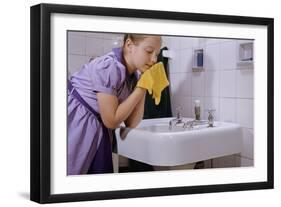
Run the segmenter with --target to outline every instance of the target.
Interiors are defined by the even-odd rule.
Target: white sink
[[[142,121],[137,128],[132,129],[123,127],[119,128],[115,131],[117,140],[117,153],[123,156],[155,166],[172,166],[181,165],[214,158],[239,153],[242,151],[242,129],[238,124],[223,122],[215,122],[213,127],[209,128],[207,124],[195,126],[191,129],[188,128],[184,129],[182,125],[177,126],[173,126],[171,130],[169,128],[169,121],[174,118],[162,118],[160,119],[147,119]],[[185,122],[193,119],[184,118]]]

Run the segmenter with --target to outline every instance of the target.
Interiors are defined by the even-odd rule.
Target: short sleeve
[[[93,84],[93,91],[98,92],[106,93],[108,94],[117,96],[117,93],[119,86],[120,88],[125,79],[125,72],[126,74],[125,68],[120,65],[114,57],[108,56],[104,56],[97,58],[90,63],[89,66],[89,71]]]

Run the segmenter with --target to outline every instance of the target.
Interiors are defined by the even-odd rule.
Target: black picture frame
[[[272,189],[274,186],[274,132],[274,105],[273,101],[274,93],[274,58],[274,51],[273,47],[274,41],[274,19],[268,18],[220,15],[163,11],[143,10],[114,8],[79,6],[67,5],[45,4],[40,4],[31,7],[31,17],[30,21],[31,29],[30,44],[31,50],[30,58],[31,66],[31,135],[30,140],[31,144],[30,159],[31,164],[30,175],[30,200],[40,203],[45,203],[64,202],[96,200],[159,196],[217,192],[234,191],[265,189]],[[125,17],[188,21],[212,23],[224,23],[254,25],[262,25],[267,27],[267,94],[267,173],[267,181],[245,183],[191,186],[128,190],[97,192],[91,192],[64,194],[51,194],[50,170],[51,166],[50,154],[51,148],[50,136],[51,124],[51,103],[52,95],[50,90],[51,86],[50,55],[51,51],[50,38],[51,27],[50,16],[55,13],[80,15],[92,15],[118,17]]]

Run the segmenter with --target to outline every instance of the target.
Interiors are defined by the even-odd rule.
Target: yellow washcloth
[[[150,68],[143,73],[137,84],[137,87],[139,87],[147,89],[150,95],[153,91],[153,98],[155,99],[155,103],[157,106],[160,102],[161,98],[161,93],[163,89],[169,85],[169,81],[167,79],[164,67],[162,62],[157,62],[159,63],[155,64]]]
[[[146,70],[141,76],[137,83],[136,87],[138,87],[143,88],[148,90],[149,94],[152,94],[153,80],[151,73],[151,71],[150,70]]]
[[[161,92],[169,85],[169,81],[167,79],[163,63],[161,62],[158,63],[154,65],[150,68],[152,79],[154,80],[152,88],[153,94],[153,98],[155,99],[155,103],[157,106],[160,102],[161,98]]]

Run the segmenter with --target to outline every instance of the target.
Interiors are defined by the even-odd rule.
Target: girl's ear
[[[124,45],[127,51],[130,52],[132,51],[132,48],[134,44],[133,41],[129,38],[127,39],[126,40]]]

